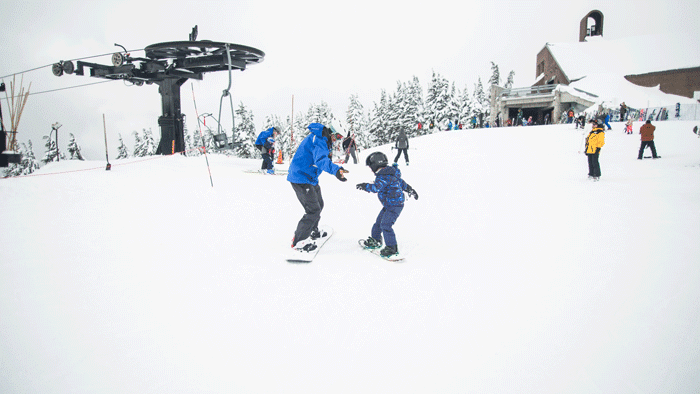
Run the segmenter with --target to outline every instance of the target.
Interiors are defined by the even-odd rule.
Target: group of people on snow
[[[298,222],[292,241],[292,248],[298,251],[311,252],[318,247],[314,241],[326,236],[319,228],[319,223],[324,204],[319,178],[323,171],[335,176],[339,181],[346,182],[348,170],[332,161],[332,145],[343,138],[331,128],[319,123],[311,123],[308,127],[309,133],[299,145],[290,163],[287,178],[305,213]],[[386,258],[398,254],[398,245],[393,226],[404,208],[405,192],[411,197],[417,200],[419,195],[410,185],[403,180],[397,162],[402,152],[408,166],[408,139],[405,132],[401,131],[396,141],[398,152],[393,165],[389,165],[387,156],[381,152],[374,152],[368,156],[365,163],[373,173],[375,178],[373,183],[358,183],[356,189],[378,194],[382,208],[371,229],[371,234],[363,243],[365,248],[370,249],[384,248],[378,253]],[[275,138],[280,133],[277,128],[273,127],[261,132],[255,143],[263,156],[262,170],[273,174],[272,160]],[[349,134],[343,139],[342,146],[346,153],[345,164],[351,155],[357,165],[357,145],[353,135]]]
[[[600,152],[605,143],[605,121],[602,119],[594,119],[589,122],[592,123],[592,128],[585,140],[585,153],[587,157],[589,170],[588,176],[590,180],[599,181],[601,174],[599,159]],[[654,132],[656,128],[651,122],[651,120],[647,120],[640,128],[641,142],[637,159],[641,161],[644,157],[644,152],[648,146],[651,151],[653,160],[661,157],[657,154],[654,138]],[[632,119],[629,119],[626,123],[625,134],[632,134]]]

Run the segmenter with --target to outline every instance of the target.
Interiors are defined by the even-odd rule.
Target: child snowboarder
[[[405,198],[404,191],[411,197],[417,200],[418,196],[417,192],[401,178],[401,173],[396,164],[388,166],[388,157],[383,152],[374,152],[367,157],[366,163],[375,175],[375,183],[361,183],[356,185],[356,189],[377,194],[383,206],[372,228],[370,237],[364,241],[364,247],[368,249],[376,249],[382,247],[382,235],[387,246],[379,253],[384,257],[389,257],[398,254],[397,240],[393,229],[393,225],[403,210]]]
[[[587,156],[589,169],[588,177],[594,181],[598,181],[601,175],[601,172],[599,162],[599,154],[601,149],[604,145],[604,132],[603,121],[599,119],[596,121],[592,121],[593,125],[592,129],[586,139],[586,148],[585,152]]]

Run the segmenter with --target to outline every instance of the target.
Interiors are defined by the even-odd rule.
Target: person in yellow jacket
[[[589,171],[588,175],[591,180],[598,181],[601,175],[599,160],[599,154],[601,149],[604,145],[605,133],[604,134],[603,122],[600,120],[591,123],[594,123],[591,131],[586,139],[586,153],[588,160]]]

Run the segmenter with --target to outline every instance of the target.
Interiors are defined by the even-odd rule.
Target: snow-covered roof
[[[582,95],[577,89],[597,95],[596,103],[609,108],[616,108],[622,101],[632,108],[641,108],[667,106],[677,103],[698,103],[694,99],[662,92],[658,87],[641,87],[630,82],[623,77],[629,75],[696,67],[700,67],[700,37],[657,35],[647,35],[611,40],[600,37],[588,37],[586,42],[566,43],[547,43],[546,45],[564,73],[571,82],[569,86],[559,87],[576,96]]]
[[[591,74],[613,73],[619,75],[630,75],[695,67],[700,67],[700,37],[688,36],[646,35],[613,40],[609,40],[599,36],[587,38],[587,41],[572,43],[547,43],[546,46],[550,51],[569,80],[573,81]]]

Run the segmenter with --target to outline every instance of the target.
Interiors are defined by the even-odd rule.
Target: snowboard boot
[[[368,237],[368,239],[364,241],[364,247],[367,249],[377,249],[382,247],[382,242],[379,240],[375,239],[371,237]]]
[[[321,231],[317,228],[313,230],[310,236],[311,239],[314,240],[328,236],[326,235],[328,234],[324,231]]]
[[[397,245],[391,246],[387,246],[383,249],[381,250],[380,255],[384,257],[390,257],[398,254],[398,250]]]
[[[307,238],[300,241],[293,246],[293,249],[298,250],[296,251],[310,252],[316,249],[317,247],[316,243],[310,238]]]

